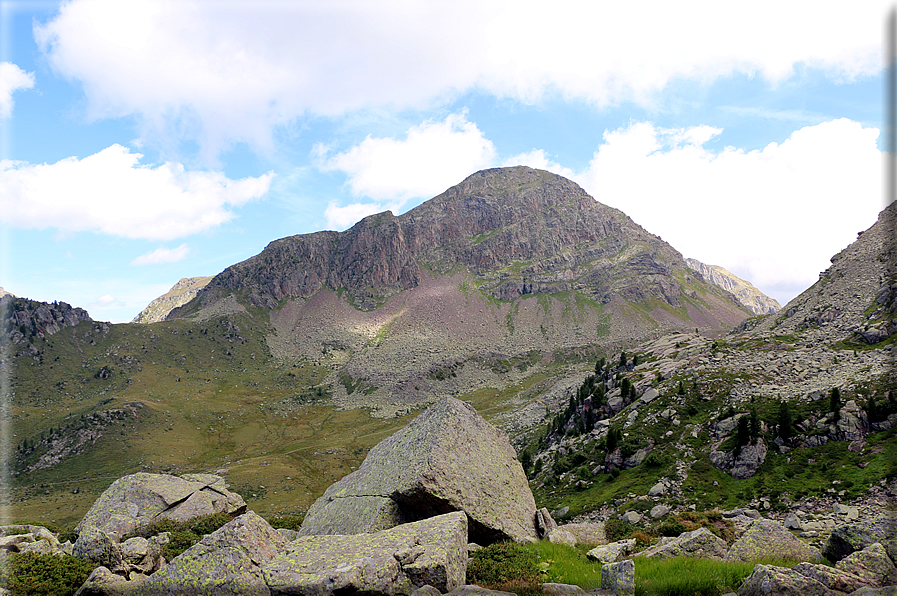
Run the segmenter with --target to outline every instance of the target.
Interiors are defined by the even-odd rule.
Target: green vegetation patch
[[[69,596],[77,591],[97,565],[86,560],[63,554],[10,553],[0,565],[0,586],[15,596]]]
[[[729,592],[735,592],[747,577],[752,573],[755,563],[751,562],[727,562],[696,558],[647,559],[639,557],[634,560],[635,568],[636,596],[717,596]]]
[[[194,545],[204,536],[212,533],[233,519],[229,514],[218,513],[199,517],[185,521],[178,521],[170,519],[162,519],[152,524],[149,528],[135,535],[149,538],[165,532],[170,532],[170,542],[162,547],[162,553],[169,561]],[[122,539],[123,542],[133,536],[127,536]]]

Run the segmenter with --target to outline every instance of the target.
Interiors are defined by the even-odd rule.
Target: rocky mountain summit
[[[552,363],[554,354],[587,350],[684,328],[720,333],[740,323],[750,313],[729,294],[693,273],[677,251],[620,212],[596,201],[571,180],[526,166],[480,171],[444,193],[398,217],[389,212],[369,216],[345,232],[321,232],[276,240],[258,255],[229,268],[211,280],[191,302],[171,312],[169,319],[200,319],[262,308],[274,330],[267,340],[275,356],[287,362],[331,362],[340,369],[327,379],[337,402],[345,408],[373,407],[376,415],[391,416],[458,391],[507,384],[516,373],[491,363],[521,358],[528,361],[528,376]],[[365,390],[362,396],[353,388],[357,383]]]
[[[684,262],[693,270],[701,273],[704,279],[716,285],[733,294],[739,302],[756,315],[772,314],[781,310],[781,305],[774,299],[766,295],[746,281],[738,277],[724,268],[716,265],[707,265],[695,259],[688,258]]]
[[[84,321],[92,321],[87,311],[81,308],[74,307],[64,302],[44,303],[16,297],[11,294],[5,294],[0,299],[0,324],[12,344],[21,344],[34,337],[43,338],[53,335],[66,328],[73,327]],[[104,323],[98,323],[99,326],[109,327]]]
[[[211,275],[203,277],[196,277],[182,278],[166,293],[150,302],[131,322],[147,324],[164,320],[172,310],[192,300],[197,294],[212,279]]]

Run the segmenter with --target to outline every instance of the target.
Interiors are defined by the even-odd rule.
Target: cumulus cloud
[[[12,97],[14,92],[33,88],[35,82],[33,73],[28,73],[24,71],[15,64],[8,62],[0,62],[0,119],[9,118],[12,114],[14,102]]]
[[[849,80],[881,71],[882,19],[889,4],[882,0],[852,5],[850,10],[825,10],[810,2],[753,2],[750,7],[720,2],[628,4],[570,0],[555,2],[549,10],[539,1],[495,2],[464,0],[453,2],[208,2],[200,0],[74,0],[62,4],[56,17],[34,28],[35,38],[54,70],[83,84],[91,117],[101,118],[134,115],[141,119],[145,138],[179,132],[197,140],[206,151],[214,153],[230,143],[244,140],[264,147],[271,142],[271,129],[309,114],[332,116],[366,108],[425,108],[472,90],[531,102],[555,93],[601,105],[632,101],[651,106],[670,82],[686,80],[703,84],[738,73],[762,77],[776,85],[804,66],[821,69],[833,78]]]
[[[182,244],[178,247],[173,249],[164,248],[160,248],[138,257],[131,262],[131,266],[139,266],[159,264],[178,262],[186,258],[189,254],[190,250],[186,244]]]
[[[522,165],[551,172],[569,178],[573,178],[575,174],[571,169],[567,168],[556,162],[550,160],[544,150],[540,149],[535,149],[529,152],[519,154],[506,159],[501,162],[503,167]]]
[[[211,171],[188,171],[179,163],[168,162],[157,166],[139,165],[141,155],[116,144],[83,159],[71,157],[52,164],[33,164],[6,160],[0,161],[0,193],[4,198],[4,208],[0,213],[0,220],[15,227],[37,229],[56,228],[63,232],[94,231],[127,238],[167,241],[214,228],[236,217],[232,209],[265,195],[274,173],[237,180],[228,179],[223,173]]]
[[[441,121],[428,121],[408,129],[405,139],[368,137],[359,144],[343,152],[332,154],[326,146],[318,145],[315,150],[318,167],[324,170],[340,170],[347,174],[349,187],[353,195],[368,197],[375,200],[390,200],[398,207],[410,198],[431,198],[475,171],[494,164],[496,150],[493,143],[487,139],[475,124],[468,121],[464,113],[450,115]],[[337,208],[332,205],[327,210],[336,213]],[[361,210],[362,206],[351,206],[351,209]]]
[[[686,256],[725,267],[784,302],[815,282],[817,273],[829,267],[829,258],[856,239],[856,233],[871,226],[882,206],[881,154],[876,144],[880,132],[844,118],[798,129],[781,144],[771,143],[762,149],[747,152],[730,146],[716,151],[703,146],[722,131],[709,127],[663,130],[647,122],[634,123],[623,129],[607,131],[587,170],[575,177],[600,202],[619,208],[649,231],[659,235]]]

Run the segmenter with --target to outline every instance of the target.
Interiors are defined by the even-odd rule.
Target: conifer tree
[[[791,438],[793,433],[793,423],[789,405],[787,401],[781,401],[777,420],[778,428],[778,434],[783,440],[787,440]]]
[[[836,423],[840,418],[841,400],[840,391],[838,387],[833,387],[831,391],[830,397],[829,410],[834,413],[834,419]]]

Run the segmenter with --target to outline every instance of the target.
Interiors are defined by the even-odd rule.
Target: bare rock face
[[[287,548],[263,566],[264,578],[272,594],[306,594],[361,593],[376,595],[409,595],[422,586],[429,585],[444,593],[464,585],[466,578],[467,556],[467,517],[461,512],[454,512],[370,534],[306,536],[297,538]]]
[[[81,308],[73,307],[64,302],[44,303],[16,297],[11,294],[0,295],[0,320],[8,330],[9,338],[13,344],[18,344],[33,337],[42,338],[52,335],[67,327],[74,327],[83,321],[92,321],[87,311]]]
[[[135,596],[157,596],[173,594],[237,594],[266,596],[270,594],[261,567],[287,547],[288,541],[253,511],[232,520],[185,551],[147,579],[134,592]]]
[[[470,405],[453,398],[445,398],[427,409],[403,429],[373,447],[359,469],[332,485],[309,509],[300,533],[304,536],[326,534],[355,534],[374,531],[454,511],[465,511],[470,522],[470,540],[479,544],[488,544],[502,539],[537,540],[535,522],[536,506],[525,475],[505,434],[484,420]]]
[[[781,524],[775,521],[764,519],[760,519],[753,522],[747,530],[730,548],[726,556],[726,560],[733,561],[753,561],[765,559],[789,559],[817,563],[821,561],[821,553],[817,550],[808,546],[793,535]]]
[[[765,460],[768,450],[767,445],[761,437],[753,444],[744,445],[737,455],[733,452],[712,451],[709,457],[712,464],[716,467],[725,471],[737,479],[745,479],[753,476]]]
[[[774,299],[766,295],[748,282],[738,277],[722,267],[714,265],[707,265],[695,259],[689,258],[684,259],[689,268],[700,273],[708,281],[732,293],[736,299],[756,315],[772,314],[781,310],[781,305]]]
[[[196,295],[212,279],[211,275],[204,277],[198,277],[182,278],[165,294],[151,301],[131,322],[145,324],[163,321],[172,310],[192,300]]]
[[[182,521],[214,513],[238,514],[245,510],[246,504],[238,494],[228,491],[222,477],[206,474],[187,474],[180,477],[163,474],[138,473],[117,479],[97,500],[76,528],[79,537],[75,544],[76,552],[80,549],[91,550],[86,542],[97,538],[97,532],[105,534],[113,543],[118,543],[122,537],[146,528],[156,520],[166,518]]]

